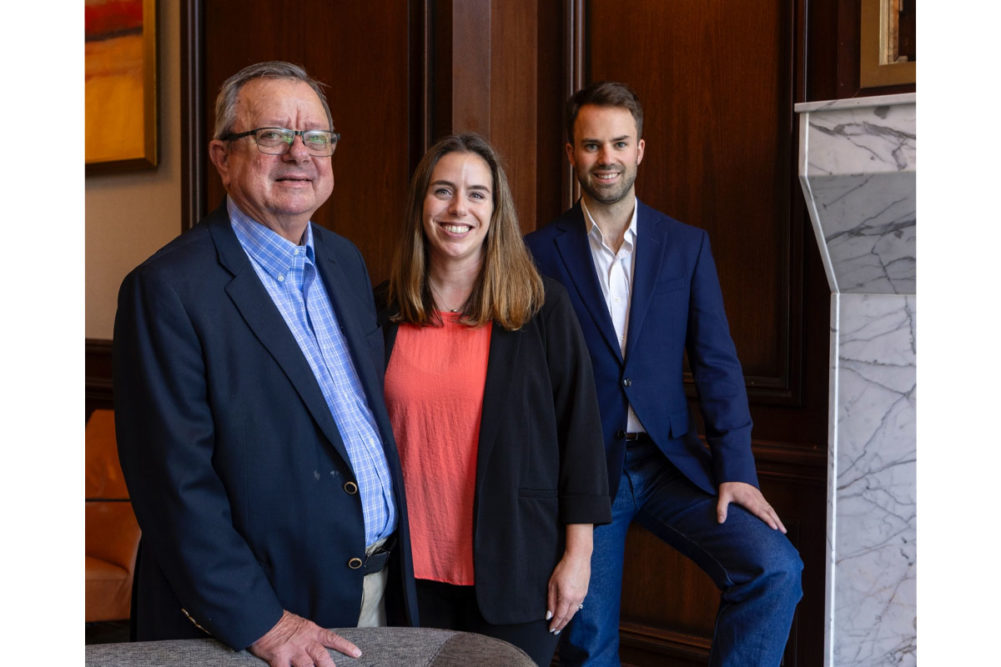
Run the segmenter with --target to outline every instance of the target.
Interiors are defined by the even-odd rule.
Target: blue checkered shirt
[[[306,226],[304,245],[296,245],[263,225],[253,221],[228,199],[227,206],[233,230],[256,272],[281,314],[311,367],[343,440],[357,481],[362,504],[367,546],[390,535],[396,527],[396,510],[392,495],[392,483],[380,436],[331,302],[316,268],[311,223]]]

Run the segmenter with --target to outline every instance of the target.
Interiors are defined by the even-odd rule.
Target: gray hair
[[[239,92],[246,83],[259,78],[279,78],[300,80],[308,84],[317,94],[325,111],[330,129],[333,129],[332,115],[326,98],[322,90],[322,84],[308,75],[302,67],[285,61],[267,61],[247,66],[228,78],[221,86],[215,102],[215,125],[213,138],[218,139],[231,132],[236,121],[236,104]]]

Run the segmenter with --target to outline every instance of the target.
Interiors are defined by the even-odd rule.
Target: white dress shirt
[[[588,237],[592,258],[602,293],[609,311],[623,357],[626,353],[626,343],[631,300],[632,280],[635,263],[635,251],[637,239],[637,213],[638,207],[635,203],[630,222],[618,251],[614,251],[606,241],[603,234],[591,215],[583,199],[580,203],[588,225]],[[628,409],[626,431],[631,432],[646,431],[630,405]]]

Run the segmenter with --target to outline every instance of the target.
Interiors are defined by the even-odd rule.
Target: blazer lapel
[[[582,210],[578,201],[568,216],[564,216],[558,223],[562,233],[556,237],[556,246],[573,286],[598,330],[613,353],[621,362],[622,356],[621,351],[610,315],[596,273],[587,234]]]
[[[284,371],[310,413],[340,456],[350,465],[350,460],[336,425],[309,364],[250,263],[250,261],[229,225],[228,217],[224,212],[222,221],[217,220],[209,228],[217,249],[220,262],[234,277],[225,290],[258,340]]]
[[[338,285],[357,284],[346,276],[337,259],[324,242],[322,236],[314,234],[317,263],[326,289],[343,333],[369,408],[375,418],[376,427],[382,429],[383,444],[388,453],[394,448],[388,446],[392,436],[388,415],[383,400],[385,363],[389,355],[384,355],[382,367],[377,367],[367,355],[371,344],[367,337],[369,333],[362,328],[362,323],[371,317],[371,324],[375,328],[376,320],[374,301],[370,305],[362,303],[358,299],[373,300],[371,290],[361,295],[349,290],[337,289]]]
[[[650,208],[638,201],[637,230],[637,244],[632,283],[632,290],[626,348],[626,357],[632,348],[633,341],[637,339],[650,304],[654,286],[664,262],[662,258],[666,246],[663,230],[653,223],[654,213]]]

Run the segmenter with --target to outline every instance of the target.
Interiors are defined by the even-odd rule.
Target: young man
[[[567,103],[567,154],[582,189],[581,201],[555,221],[525,238],[541,272],[562,281],[568,288],[591,354],[600,406],[614,516],[611,524],[595,527],[591,587],[561,646],[561,664],[618,665],[618,628],[624,549],[628,525],[634,520],[693,560],[711,576],[722,592],[710,661],[711,665],[779,665],[801,589],[802,563],[779,518],[759,490],[750,443],[751,421],[741,367],[728,328],[720,287],[706,233],[645,206],[636,199],[634,181],[646,148],[642,136],[643,110],[634,92],[622,83],[599,82],[578,91]],[[683,382],[683,360],[686,350],[699,395],[710,450],[706,450],[690,426]]]

